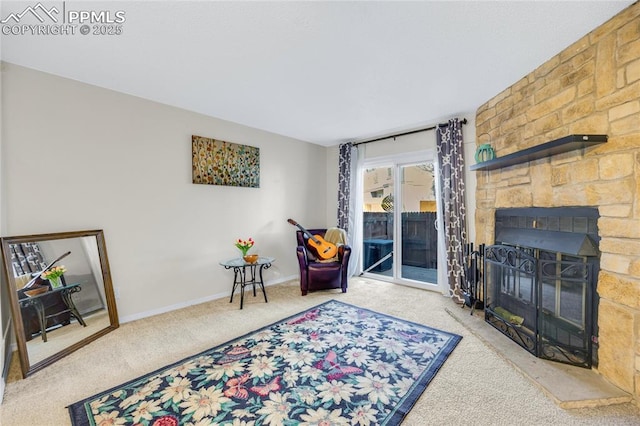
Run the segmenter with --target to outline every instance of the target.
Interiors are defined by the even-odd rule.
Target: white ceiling
[[[22,36],[2,35],[1,58],[13,63],[313,143],[328,146],[431,125],[465,113],[474,115],[476,108],[628,6],[634,1],[501,1],[213,2],[162,1],[132,2],[64,2],[66,10],[125,11],[122,35]],[[1,19],[38,3],[2,1]],[[64,3],[43,1],[47,7]]]

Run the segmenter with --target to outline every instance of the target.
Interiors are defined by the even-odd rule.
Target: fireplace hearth
[[[546,208],[502,209],[496,211],[495,244],[485,248],[484,284],[485,288],[485,320],[532,354],[538,357],[587,368],[597,365],[597,299],[596,286],[599,267],[599,258],[597,225],[598,209],[569,207],[571,208]]]

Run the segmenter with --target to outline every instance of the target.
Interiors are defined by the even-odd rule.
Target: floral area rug
[[[460,336],[332,300],[308,310],[166,367],[71,405],[69,411],[73,425],[139,425],[165,426],[246,425],[396,425],[400,423],[461,339]]]

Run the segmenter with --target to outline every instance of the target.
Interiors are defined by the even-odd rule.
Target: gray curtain
[[[349,220],[351,196],[351,157],[352,143],[346,143],[339,146],[339,158],[338,199],[337,226],[345,230],[349,235]]]
[[[11,261],[15,277],[30,273],[40,272],[45,268],[47,264],[41,251],[38,243],[22,243],[20,244],[12,244],[9,246]]]
[[[458,118],[449,120],[448,125],[438,126],[436,130],[440,183],[442,202],[444,229],[447,263],[447,273],[451,296],[458,302],[462,303],[464,299],[462,295],[461,286],[465,279],[465,273],[464,248],[467,243],[465,198],[464,165],[462,125]]]
[[[359,261],[362,244],[362,215],[360,211],[362,203],[362,197],[361,178],[359,180],[362,157],[359,153],[358,147],[350,143],[346,143],[339,146],[339,166],[338,211],[338,226],[347,232],[347,243],[351,248],[351,255],[347,272],[349,277],[355,275],[359,270]]]

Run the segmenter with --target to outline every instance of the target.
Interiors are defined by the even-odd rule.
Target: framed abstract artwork
[[[260,153],[259,148],[250,146],[232,143],[200,136],[192,135],[192,178],[194,184],[203,184],[247,187],[260,188]]]

